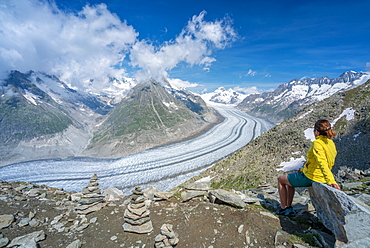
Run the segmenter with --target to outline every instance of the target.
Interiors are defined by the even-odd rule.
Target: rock
[[[9,239],[3,236],[4,235],[0,233],[0,248],[4,247],[9,243]]]
[[[361,194],[353,196],[355,197],[355,198],[360,200],[365,203],[365,204],[370,205],[370,195],[368,194],[363,193]]]
[[[19,227],[23,227],[29,225],[29,223],[31,219],[29,218],[25,218],[21,219],[21,220],[18,224]]]
[[[173,192],[158,192],[154,193],[154,199],[152,200],[162,200],[162,199],[166,200],[172,197],[175,193]]]
[[[335,189],[324,184],[317,183],[313,183],[312,187],[309,187],[310,194],[312,203],[316,209],[317,215],[320,220],[327,228],[333,232],[337,241],[336,244],[339,247],[349,243],[358,242],[368,236],[370,232],[370,208],[356,199],[347,195],[343,192]]]
[[[279,220],[279,218],[273,214],[269,212],[261,211],[260,210],[260,214],[271,218]]]
[[[91,194],[89,195],[84,195],[83,198],[82,196],[78,202],[79,204],[84,205],[90,205],[97,202],[102,202],[104,198],[104,196],[103,195]]]
[[[88,185],[84,188],[82,189],[82,193],[85,194],[101,194],[100,186],[98,182],[98,178],[97,174],[94,174],[90,179],[90,181]]]
[[[370,243],[370,237],[366,237],[366,238],[349,243],[351,244],[346,244],[340,247],[343,248],[368,248]]]
[[[210,181],[206,182],[198,182],[190,183],[186,185],[185,184],[185,189],[192,190],[203,191],[207,191],[211,189],[210,185],[211,185]]]
[[[221,189],[217,189],[215,190],[210,190],[209,193],[210,199],[217,199],[223,202],[231,205],[236,207],[243,208],[247,205],[246,204],[241,198],[241,197],[234,193]]]
[[[40,189],[32,189],[30,190],[27,192],[26,191],[26,195],[28,195],[30,197],[34,197],[38,196],[44,192],[40,191]]]
[[[77,214],[86,215],[90,213],[98,211],[103,208],[103,204],[101,203],[95,203],[91,205],[84,205],[76,206],[75,211]]]
[[[132,225],[128,223],[124,223],[123,226],[124,231],[129,232],[131,232],[141,234],[148,233],[152,231],[153,229],[152,222],[150,221],[140,225]]]
[[[181,199],[183,202],[188,201],[193,198],[203,196],[205,196],[207,192],[206,191],[192,190],[189,190],[181,192]]]
[[[90,225],[88,224],[84,224],[76,228],[76,231],[81,231],[85,229]]]
[[[300,244],[293,244],[293,248],[306,248],[308,247]]]
[[[342,183],[342,188],[345,189],[355,189],[361,187],[362,187],[363,182],[362,184],[362,182],[352,182],[348,183]]]
[[[142,190],[141,187],[135,187],[131,200],[124,213],[124,222],[123,227],[124,231],[138,233],[140,234],[145,233],[150,233],[153,229],[152,223],[149,215],[150,212],[147,208],[145,203],[146,199]]]
[[[76,240],[69,244],[66,248],[80,248],[82,246],[82,242],[81,241],[77,239],[78,240]]]
[[[250,204],[251,204],[261,201],[259,199],[250,197],[246,197],[242,199],[243,201],[244,202]]]
[[[9,214],[4,214],[6,215],[0,215],[0,229],[6,228],[7,227],[11,225],[11,224],[15,219],[13,215]]]
[[[177,233],[176,234],[173,230],[173,225],[169,224],[163,224],[161,228],[161,233],[155,237],[155,247],[166,247],[170,248],[171,247],[175,247],[178,243],[179,241]]]
[[[105,196],[101,194],[101,190],[99,189],[100,185],[98,183],[98,178],[96,174],[94,174],[91,178],[89,183],[86,187],[82,189],[82,195],[77,194],[73,194],[71,195],[71,199],[76,200],[78,200],[79,205],[75,207],[75,211],[76,213],[85,215],[90,213],[93,212],[98,211],[104,206],[102,203],[104,200]]]
[[[117,201],[123,198],[124,197],[124,193],[120,190],[116,188],[110,188],[103,190],[102,195],[106,196],[105,197],[105,201]]]
[[[144,195],[147,199],[153,200],[154,198],[154,194],[160,192],[157,188],[153,186],[150,186],[148,187],[142,191]]]
[[[38,247],[36,246],[24,246],[27,244],[32,244],[45,239],[45,234],[43,230],[40,230],[26,235],[14,238],[11,242],[7,247],[16,247],[20,246],[29,247]]]
[[[244,226],[245,225],[240,225],[238,228],[238,233],[241,234],[243,232]]]
[[[72,194],[71,195],[71,201],[78,201],[82,198],[83,194],[81,193],[74,193]]]

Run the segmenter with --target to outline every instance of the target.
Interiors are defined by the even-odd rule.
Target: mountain
[[[214,91],[214,92],[202,94],[201,96],[204,100],[217,103],[225,104],[229,104],[236,105],[243,101],[244,98],[248,96],[244,94],[236,91],[235,91],[231,88],[227,90],[223,87],[219,87],[219,88]]]
[[[91,126],[95,124],[95,119],[103,114],[108,112],[110,107],[106,105],[95,96],[87,94],[82,94],[70,88],[56,77],[45,74],[32,72],[24,73],[17,71],[12,71],[6,79],[0,83],[0,151],[1,165],[11,163],[35,159],[52,158],[64,158],[78,154],[83,150],[90,139],[90,133]]]
[[[129,79],[124,80],[112,79],[109,88],[102,89],[101,94],[81,92],[69,86],[55,76],[33,71],[26,73],[12,71],[7,79],[0,82],[0,165],[30,160],[52,158],[64,158],[76,156],[86,156],[110,158],[127,155],[160,145],[180,140],[196,134],[211,126],[218,120],[218,116],[208,108],[200,97],[183,90],[174,90],[169,85],[165,87],[154,81],[145,84],[141,84]]]
[[[73,120],[63,108],[48,95],[33,84],[28,78],[30,74],[24,74],[14,71],[9,78],[2,83],[0,87],[0,118],[1,122],[0,131],[0,143],[4,145],[14,143],[21,140],[30,140],[36,137],[53,134],[65,130],[69,125],[73,124]]]
[[[314,102],[322,100],[340,91],[347,90],[360,85],[370,79],[370,75],[363,72],[348,71],[344,73],[337,78],[333,79],[326,77],[300,79],[302,80],[295,79],[285,84],[280,85],[275,91],[258,94],[248,95],[237,107],[241,110],[256,116],[265,118],[275,123],[281,122],[297,113],[306,106]]]
[[[193,179],[194,180],[205,177],[211,178],[213,188],[224,188],[241,190],[249,187],[253,187],[263,183],[270,183],[275,185],[277,176],[282,173],[276,170],[284,163],[303,161],[312,141],[308,138],[313,132],[313,125],[319,119],[328,119],[332,124],[338,135],[334,140],[338,153],[333,171],[336,175],[337,182],[341,182],[347,175],[337,174],[339,168],[350,169],[368,170],[370,166],[369,156],[370,152],[370,80],[365,83],[350,90],[339,92],[330,97],[307,106],[298,113],[260,136],[246,146],[231,154],[225,159],[217,163],[212,167]]]
[[[168,87],[167,89],[157,82],[152,80],[144,84],[140,84],[134,87],[126,97],[109,113],[101,124],[97,127],[92,140],[84,154],[89,155],[99,154],[99,157],[117,157],[130,154],[157,146],[181,140],[198,133],[210,127],[216,122],[218,118],[214,112],[210,110],[199,96],[195,96],[188,92],[182,91],[177,91]]]

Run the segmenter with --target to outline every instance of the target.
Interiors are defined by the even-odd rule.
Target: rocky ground
[[[274,214],[278,204],[276,188],[269,185],[262,185],[258,188],[246,190],[242,192],[228,192],[220,190],[210,190],[203,187],[208,183],[201,183],[197,186],[185,187],[173,192],[158,192],[152,188],[144,189],[145,206],[150,212],[149,216],[152,223],[152,229],[149,233],[140,234],[124,231],[123,226],[125,222],[126,210],[132,201],[132,196],[106,195],[101,201],[92,203],[80,193],[62,191],[64,190],[22,182],[10,182],[0,181],[0,247],[137,247],[155,247],[154,242],[160,233],[163,224],[171,224],[178,240],[177,247],[197,247],[201,248],[234,247],[333,247],[335,240],[333,235],[319,222],[311,205],[306,190],[302,190],[295,196],[294,207],[296,211],[294,216],[278,216]],[[366,183],[358,182],[346,185],[353,192],[368,192],[359,195],[369,204],[369,185],[370,178],[365,177]],[[86,210],[81,211],[81,197],[86,204],[90,204]],[[243,201],[234,201],[229,199],[236,195]],[[33,232],[33,237],[28,239],[24,236]]]

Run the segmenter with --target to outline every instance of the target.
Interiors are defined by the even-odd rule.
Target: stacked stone
[[[91,178],[90,181],[86,187],[82,189],[82,193],[83,195],[79,201],[77,202],[83,205],[89,205],[97,202],[101,202],[104,198],[103,194],[102,196],[102,191],[100,190],[100,186],[98,182],[98,177],[95,173]]]
[[[179,241],[177,233],[176,234],[173,230],[173,225],[169,224],[163,224],[161,228],[161,232],[155,239],[155,248],[170,248],[175,247],[178,243]]]
[[[128,206],[124,213],[124,223],[123,227],[124,231],[137,233],[142,234],[151,232],[153,229],[152,223],[149,216],[150,212],[147,207],[145,203],[146,199],[143,192],[141,188],[137,186],[133,191],[133,195],[131,201]]]

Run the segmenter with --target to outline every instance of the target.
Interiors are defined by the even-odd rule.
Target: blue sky
[[[37,20],[32,23],[46,22],[51,25],[33,24],[45,30],[37,35],[28,35],[30,42],[25,47],[32,47],[33,54],[28,50],[4,41],[5,36],[16,40],[16,34],[8,32],[0,32],[4,36],[0,42],[0,64],[3,68],[24,70],[32,68],[24,62],[29,58],[43,62],[43,68],[38,62],[35,69],[48,69],[57,74],[63,74],[62,79],[73,81],[87,76],[86,68],[95,68],[90,73],[97,73],[96,79],[104,77],[98,74],[104,66],[117,68],[113,75],[123,73],[130,76],[156,71],[164,73],[165,77],[184,86],[197,86],[188,88],[194,91],[212,91],[220,86],[243,89],[247,92],[265,91],[296,78],[327,76],[334,79],[347,70],[364,71],[370,70],[370,20],[368,14],[370,7],[370,0],[345,1],[341,0],[295,1],[263,0],[225,1],[217,0],[209,1],[189,0],[185,1],[167,0],[150,1],[138,0],[70,0],[57,0],[49,3],[37,0],[18,0],[24,5],[28,5],[27,9],[44,10],[42,20]],[[0,19],[0,29],[4,30],[4,21],[9,22],[17,28],[23,28],[34,19],[37,13],[24,15],[22,25],[18,24],[21,7],[9,5],[0,7],[0,11],[7,11],[8,18]],[[50,51],[61,45],[57,43],[73,32],[74,23],[79,23],[80,27],[88,27],[90,31],[81,32],[86,39],[65,39],[63,46],[72,41],[69,52],[67,48],[63,53],[41,51],[40,47],[50,46]],[[116,57],[109,57],[106,50],[94,47],[101,41],[95,40],[98,35],[106,40],[113,39],[109,45],[110,51],[115,53]],[[99,62],[95,67],[91,51],[96,51]],[[86,13],[95,11],[95,16],[88,18]],[[192,23],[200,29],[190,32]],[[191,43],[185,42],[189,37],[196,41]],[[13,13],[13,24],[10,20],[9,12]],[[125,54],[120,62],[118,54]],[[57,29],[61,29],[60,33],[52,33]],[[184,50],[188,49],[188,54],[181,54]],[[197,40],[198,35],[204,35],[201,39]],[[160,66],[154,64],[158,59]],[[90,20],[94,25],[86,24]],[[212,28],[212,32],[203,33]],[[100,27],[97,22],[105,24]],[[87,47],[90,52],[82,50]],[[104,29],[104,35],[99,33]],[[92,31],[91,26],[97,27]],[[50,36],[43,36],[49,32]]]

